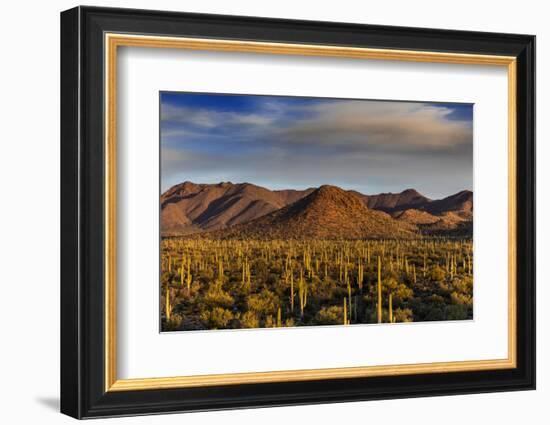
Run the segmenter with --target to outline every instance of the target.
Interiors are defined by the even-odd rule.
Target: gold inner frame
[[[516,352],[516,250],[516,83],[516,58],[512,56],[500,56],[386,49],[378,49],[316,45],[169,37],[105,33],[105,188],[105,377],[105,391],[120,391],[260,383],[416,374],[421,373],[442,373],[464,371],[478,371],[515,368],[517,363]],[[502,66],[507,67],[508,77],[508,358],[502,359],[352,367],[243,373],[127,379],[118,379],[116,369],[117,356],[116,293],[116,198],[116,154],[117,48],[120,46],[240,52],[291,55],[317,56],[400,61]]]

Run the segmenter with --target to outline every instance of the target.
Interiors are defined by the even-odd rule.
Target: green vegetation
[[[365,240],[347,241],[319,240],[221,240],[164,238],[161,247],[161,294],[162,330],[238,329],[243,328],[306,326],[317,325],[350,325],[364,323],[388,323],[471,319],[473,315],[473,280],[472,243],[470,239]]]

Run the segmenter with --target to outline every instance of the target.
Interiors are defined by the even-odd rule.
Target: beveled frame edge
[[[517,62],[515,56],[471,54],[391,49],[381,49],[317,45],[197,38],[111,33],[105,33],[105,151],[106,174],[105,185],[105,373],[105,392],[146,390],[278,382],[405,375],[428,373],[442,373],[510,369],[517,367],[516,274],[517,245],[516,222],[517,199],[516,186],[516,155],[517,145],[516,122],[516,86],[517,82],[516,67]],[[133,379],[117,379],[116,370],[116,125],[117,48],[122,46],[239,52],[312,56],[317,56],[400,61],[502,66],[507,67],[508,83],[508,277],[508,357],[504,359],[356,367],[224,374]]]

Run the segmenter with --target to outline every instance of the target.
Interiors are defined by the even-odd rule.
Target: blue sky
[[[384,192],[398,192],[411,187],[432,198],[443,197],[464,189],[472,189],[472,164],[473,106],[469,104],[431,103],[273,96],[162,92],[160,96],[161,176],[161,191],[184,181],[199,183],[217,183],[221,181],[247,182],[274,189],[317,187],[323,184],[331,184],[369,194]]]

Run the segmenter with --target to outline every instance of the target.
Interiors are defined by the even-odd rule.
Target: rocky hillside
[[[303,190],[271,190],[248,183],[235,184],[227,182],[215,184],[199,184],[185,182],[174,186],[161,195],[161,231],[163,235],[196,235],[206,232],[213,237],[243,237],[320,238],[356,238],[403,237],[420,232],[426,234],[467,236],[472,234],[473,196],[472,191],[463,191],[439,200],[431,200],[413,189],[408,189],[400,193],[386,193],[375,195],[368,195],[327,185]]]
[[[271,191],[262,187],[247,183],[237,184],[223,182],[218,184],[195,184],[188,181],[171,188],[161,196],[161,229],[163,233],[177,233],[186,234],[223,228],[246,222],[270,213],[294,202],[315,189],[310,189],[302,191],[291,190]]]
[[[285,207],[249,222],[214,233],[214,237],[225,238],[287,239],[350,239],[412,237],[417,229],[408,223],[397,221],[384,212],[368,209],[358,196],[337,187],[325,185],[299,200]]]

